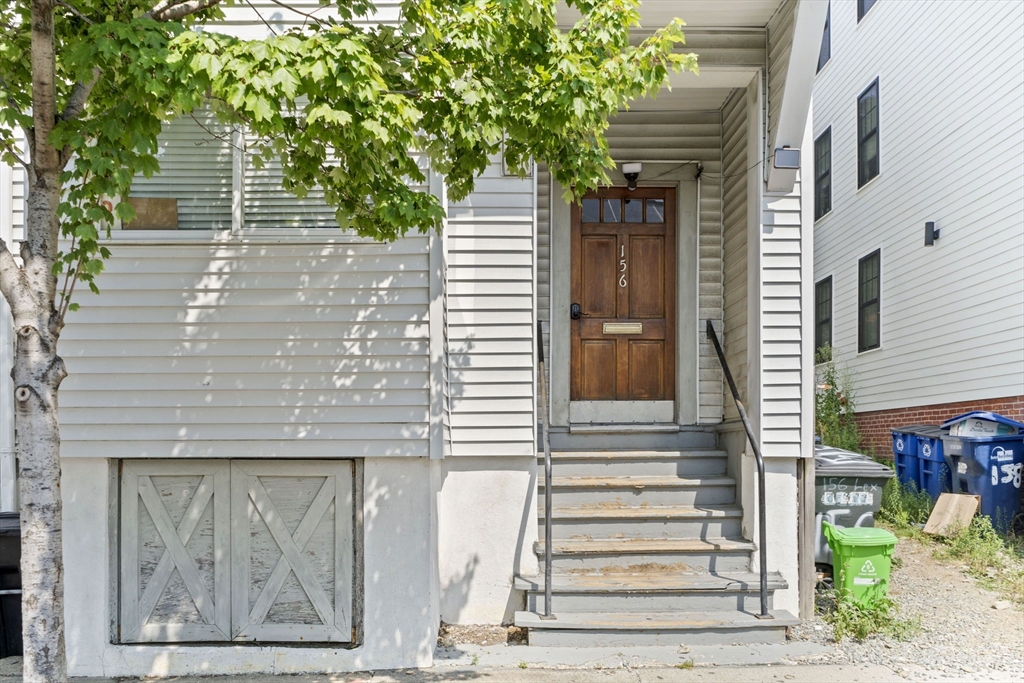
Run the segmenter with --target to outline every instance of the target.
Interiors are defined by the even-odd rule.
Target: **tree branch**
[[[31,172],[31,168],[28,162],[23,159],[19,154],[17,148],[5,142],[0,141],[0,151],[4,151],[10,154],[19,164],[25,168],[27,172]]]
[[[222,0],[188,0],[179,4],[170,5],[166,0],[161,0],[152,10],[144,15],[157,21],[162,22],[174,21],[212,7],[220,3]]]
[[[17,262],[4,240],[0,239],[0,290],[14,310],[15,299],[24,294],[27,286],[24,272]]]
[[[95,22],[86,16],[76,8],[69,3],[64,0],[55,0],[55,3],[69,10],[78,17],[90,25],[94,25]]]

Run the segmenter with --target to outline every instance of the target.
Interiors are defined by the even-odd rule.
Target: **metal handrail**
[[[759,446],[737,388],[729,368],[722,348],[711,320],[706,320],[706,327],[707,337],[712,341],[733,397],[741,420],[754,453],[758,471],[759,554],[760,584],[760,619],[774,619],[768,610],[767,581],[766,526],[765,471],[763,458]]]
[[[552,565],[552,468],[548,422],[548,402],[543,340],[543,332],[542,321],[537,321],[537,346],[538,346],[541,424],[545,462],[545,498],[544,531],[545,535],[544,556],[544,589],[545,603],[543,619],[555,619],[552,613],[552,587],[551,583]]]

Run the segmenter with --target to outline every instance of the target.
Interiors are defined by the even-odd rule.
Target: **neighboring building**
[[[811,0],[645,2],[644,26],[660,25],[677,15],[687,20],[687,49],[699,53],[701,74],[673,78],[673,90],[618,115],[609,136],[615,161],[643,163],[636,192],[626,191],[623,177],[571,208],[544,167],[525,178],[508,176],[496,159],[466,202],[450,203],[444,235],[413,235],[388,245],[354,238],[333,227],[325,206],[289,197],[272,171],[247,164],[242,135],[214,137],[191,119],[166,126],[161,147],[162,175],[134,186],[135,199],[150,199],[164,230],[115,230],[100,296],[83,295],[60,344],[69,372],[61,390],[68,658],[72,675],[118,676],[358,670],[430,665],[439,622],[528,625],[532,643],[762,642],[780,638],[813,596],[813,360],[811,183],[799,183],[799,170],[763,162],[781,148],[810,150],[809,104],[825,6]],[[539,622],[543,468],[538,468],[537,321],[548,322],[554,485],[555,621]],[[776,620],[758,621],[756,468],[717,358],[703,330],[708,319],[718,330],[767,461],[767,558]],[[225,8],[232,31],[266,31],[247,5]],[[5,200],[0,220],[8,240],[22,230],[20,203]],[[274,24],[295,24],[273,3],[253,2]],[[3,197],[23,197],[22,177],[7,169]],[[444,197],[444,180],[433,172],[423,189]],[[380,16],[396,18],[397,2]]]
[[[890,428],[910,424],[935,424],[971,409],[993,410],[1019,420],[1024,418],[1024,4],[1017,0],[961,2],[918,0],[832,0],[813,93],[815,193],[815,300],[817,345],[831,344],[852,373],[858,421],[866,449],[881,455],[891,451]],[[929,223],[936,233],[932,246],[925,242]],[[967,37],[970,48],[957,49]]]

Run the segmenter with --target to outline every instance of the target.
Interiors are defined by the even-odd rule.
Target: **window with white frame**
[[[877,1],[878,0],[857,0],[857,21],[860,22]]]
[[[259,140],[251,136],[238,135],[232,127],[218,122],[213,112],[201,111],[165,124],[158,138],[157,160],[161,171],[151,177],[135,176],[127,200],[136,209],[137,217],[124,227],[129,229],[226,230],[236,227],[251,228],[338,228],[336,210],[324,201],[323,192],[315,188],[301,198],[285,188],[281,164],[275,160],[261,164],[253,161]],[[233,226],[233,208],[236,198],[242,209],[240,226]]]
[[[815,348],[816,352],[827,346],[831,346],[832,318],[832,277],[830,276],[816,283],[815,288]]]

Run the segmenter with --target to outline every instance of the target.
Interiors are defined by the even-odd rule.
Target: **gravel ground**
[[[834,645],[830,626],[817,618],[794,630],[796,639],[833,644],[833,652],[819,659],[820,663],[843,664],[880,664],[891,668],[903,676],[915,680],[940,680],[952,677],[974,680],[1024,680],[1024,613],[1017,607],[1011,606],[996,593],[982,588],[958,566],[933,558],[931,549],[914,539],[900,539],[894,555],[902,559],[902,566],[892,570],[890,593],[904,618],[920,617],[921,630],[908,640],[901,642],[891,638],[871,637],[862,642],[847,639]]]

